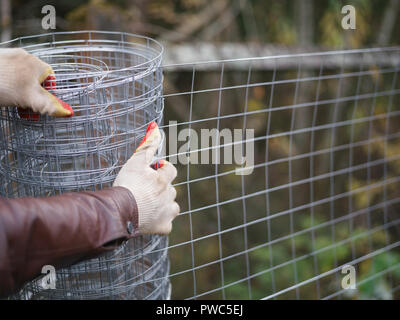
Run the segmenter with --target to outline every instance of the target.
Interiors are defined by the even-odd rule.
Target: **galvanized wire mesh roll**
[[[77,32],[55,33],[19,38],[1,45],[22,47],[51,65],[57,78],[57,86],[47,88],[58,97],[71,105],[74,110],[74,116],[70,118],[56,118],[45,115],[35,115],[28,111],[24,114],[12,107],[0,109],[0,180],[0,194],[7,197],[48,196],[74,191],[89,190],[98,190],[111,186],[121,167],[132,154],[143,137],[148,123],[154,121],[161,123],[163,110],[161,62],[163,47],[152,39],[125,33],[95,32]],[[44,299],[164,299],[169,297],[167,238],[158,236],[143,236],[126,242],[115,251],[61,270],[57,270],[56,289],[43,290],[38,280],[30,282],[15,298]]]

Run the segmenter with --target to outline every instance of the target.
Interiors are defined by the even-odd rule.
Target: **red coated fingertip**
[[[64,117],[72,117],[74,114],[74,112],[71,106],[57,97],[55,95],[55,98],[59,101],[63,108],[69,111],[71,113],[68,115]]]
[[[56,77],[53,75],[49,75],[45,80],[43,83],[43,86],[48,90],[52,89],[56,89],[57,84],[56,83]]]
[[[159,169],[165,165],[165,161],[164,160],[160,160],[155,163],[150,166],[155,170]]]
[[[42,84],[45,89],[49,91],[50,90],[55,90],[57,86],[56,77],[55,75],[49,75]],[[57,97],[52,93],[63,108],[69,111],[69,115],[65,116],[66,117],[70,117],[74,115],[74,112],[71,106]]]
[[[146,132],[146,133],[150,132],[156,128],[157,127],[157,123],[153,121],[152,122],[151,121],[147,127]]]
[[[19,107],[17,108],[18,116],[19,114],[20,118],[27,119],[31,120],[36,121],[40,118],[40,113],[33,112],[32,110],[25,109]]]
[[[157,169],[159,169],[165,165],[165,161],[163,160],[159,160],[157,163]]]
[[[137,149],[144,144],[147,139],[151,134],[154,129],[157,128],[157,123],[153,121],[152,122],[151,121],[147,127],[146,132],[146,133],[144,137],[141,142],[137,148]]]

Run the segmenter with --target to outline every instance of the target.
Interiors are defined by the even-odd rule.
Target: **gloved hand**
[[[16,106],[22,108],[29,108],[36,112],[43,114],[47,113],[50,115],[58,117],[73,116],[73,109],[67,104],[59,99],[42,87],[42,83],[46,80],[50,81],[51,85],[55,88],[55,77],[51,66],[47,64],[38,58],[28,53],[22,49],[17,48],[13,49],[0,49],[0,106]]]
[[[178,204],[174,201],[176,197],[176,191],[171,184],[177,174],[176,168],[169,161],[160,161],[157,171],[151,167],[153,159],[161,140],[161,135],[158,127],[155,122],[151,122],[147,129],[145,137],[133,155],[122,168],[112,186],[121,186],[126,188],[131,191],[137,203],[139,220],[139,233],[144,234],[167,234],[171,231],[172,225],[172,221],[178,214],[180,209]]]

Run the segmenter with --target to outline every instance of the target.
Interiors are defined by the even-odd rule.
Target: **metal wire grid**
[[[168,249],[172,260],[169,278],[173,284],[173,298],[346,298],[350,293],[340,287],[340,271],[343,264],[352,264],[362,271],[369,262],[373,270],[358,281],[360,295],[362,286],[388,279],[390,298],[398,293],[398,221],[396,217],[398,202],[398,85],[399,48],[387,48],[234,60],[165,66],[167,92],[164,96],[168,119],[179,120],[177,127],[199,130],[206,128],[254,128],[256,137],[206,148],[187,147],[169,155],[169,159],[179,156],[221,149],[230,145],[242,145],[246,142],[255,142],[254,174],[247,176],[235,176],[235,166],[218,163],[178,165],[178,200],[183,211],[176,221]],[[38,293],[37,282],[32,282],[19,298],[156,298],[169,296],[167,261],[147,278],[137,265],[132,269],[119,267],[128,260],[131,267],[138,253],[120,259],[111,257],[91,260],[58,273],[58,282],[65,287],[60,291]],[[90,51],[82,56],[92,61],[74,60],[74,66],[89,70],[85,94],[105,83],[102,70],[119,59],[108,56],[108,63],[101,63],[107,55]],[[50,194],[71,190],[69,184],[56,185],[50,180],[32,195],[40,195],[43,188]],[[139,240],[151,244],[138,246],[149,249],[148,254],[166,257],[166,244],[151,246],[159,240]],[[9,191],[25,181],[9,184],[15,177],[10,174],[2,185],[10,197],[17,194]],[[105,101],[99,100],[89,106],[102,108],[112,104],[107,101],[108,93],[101,93]],[[65,59],[65,50],[50,52],[53,59]],[[45,144],[53,147],[52,152],[66,152],[50,140]],[[76,144],[77,150],[82,143],[90,150],[92,139],[85,139]],[[374,262],[382,256],[387,264],[378,268]],[[25,147],[40,151],[31,144],[35,139],[26,139]],[[32,189],[18,188],[18,195],[27,195]],[[77,98],[70,92],[65,92],[64,100]],[[21,124],[25,122],[16,113],[6,116],[16,118]],[[162,128],[168,133],[175,125],[165,124]],[[69,65],[58,68],[56,72],[59,79],[63,69]],[[3,136],[12,129],[3,125]],[[87,186],[78,180],[78,191]],[[90,47],[94,43],[76,40]],[[125,46],[115,39],[118,49]],[[85,103],[73,104],[75,110]],[[340,70],[333,67],[340,60]],[[57,173],[68,169],[57,167]],[[132,294],[142,287],[140,294]],[[119,250],[112,254],[118,258]],[[46,48],[43,58],[49,55]],[[42,180],[42,173],[35,178]],[[50,120],[46,117],[38,122]]]
[[[56,289],[43,290],[42,278],[40,277],[29,283],[16,295],[11,298],[18,299],[55,299],[59,300],[74,299],[117,299],[122,300],[159,299],[168,299],[171,290],[167,275],[169,271],[169,266],[166,247],[168,243],[167,237],[139,237],[129,241],[125,242],[113,252],[97,258],[88,260],[56,271]]]
[[[215,146],[202,147],[192,134],[188,139],[184,134],[176,150],[169,150],[168,160],[173,161],[180,156],[176,185],[181,212],[175,221],[169,247],[171,266],[172,297],[182,299],[223,299],[227,298],[272,299],[399,298],[400,278],[399,196],[400,118],[399,99],[400,87],[398,76],[400,57],[398,48],[386,48],[318,53],[164,66],[165,131],[171,142],[171,130],[193,129],[200,138],[202,129],[255,129],[255,138],[243,138],[238,141],[219,140]],[[228,146],[240,145],[245,149],[246,142],[254,142],[254,172],[249,175],[235,175],[236,165],[224,164],[223,150]],[[342,289],[342,265],[354,265],[357,272],[357,290]],[[221,153],[219,162],[207,164],[185,163],[184,158],[216,150]],[[178,120],[177,125],[167,120]]]
[[[72,106],[75,113],[72,118],[58,118],[36,115],[28,111],[5,108],[0,113],[1,152],[0,161],[1,184],[0,194],[9,197],[36,196],[49,196],[71,191],[96,190],[111,186],[120,168],[132,154],[143,137],[148,123],[155,121],[161,124],[163,111],[161,58],[162,46],[148,38],[122,33],[94,32],[73,32],[69,33],[56,33],[19,38],[3,45],[10,45],[22,47],[51,65],[57,77],[57,88],[46,84],[48,90]],[[154,299],[167,298],[169,294],[167,243],[167,238],[159,236],[143,236],[126,243],[114,251],[62,270],[57,270],[56,289],[44,290],[39,279],[27,284],[14,298],[25,299]],[[145,282],[154,278],[157,280]]]

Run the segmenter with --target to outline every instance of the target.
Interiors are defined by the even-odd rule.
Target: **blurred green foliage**
[[[143,34],[165,40],[178,42],[185,41],[246,42],[268,43],[291,46],[302,45],[301,40],[302,25],[311,24],[305,36],[313,45],[331,48],[346,47],[358,48],[375,44],[380,34],[389,30],[381,28],[386,12],[391,10],[391,0],[352,0],[348,1],[336,0],[317,1],[313,0],[307,1],[307,6],[293,0],[221,0],[214,2],[203,0],[61,0],[54,1],[43,0],[12,0],[13,30],[14,36],[36,32],[41,32],[40,23],[32,23],[32,19],[42,17],[41,8],[48,3],[55,6],[59,20],[57,26],[58,31],[86,29],[117,30]],[[356,30],[343,30],[341,26],[341,8],[345,5],[353,5],[356,9]],[[388,44],[396,44],[399,40],[400,23],[395,23],[389,28],[390,34]],[[304,18],[297,19],[303,12]]]

